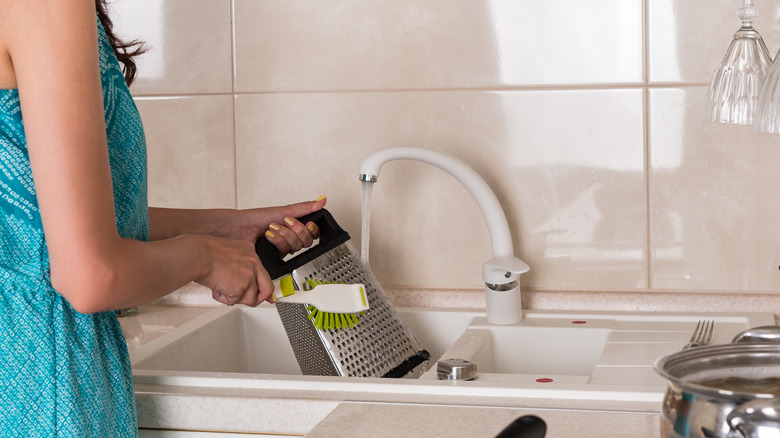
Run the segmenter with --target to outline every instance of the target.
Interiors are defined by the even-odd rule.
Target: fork
[[[683,348],[683,350],[708,345],[711,341],[714,325],[714,321],[708,320],[699,320],[688,343]]]

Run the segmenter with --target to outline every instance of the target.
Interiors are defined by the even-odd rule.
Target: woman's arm
[[[216,299],[229,304],[257,305],[273,293],[273,284],[258,260],[251,242],[204,235],[184,234],[174,238],[150,242],[121,238],[117,232],[106,136],[99,67],[94,0],[5,0],[2,21],[4,44],[12,62],[23,113],[30,160],[50,258],[52,285],[79,311],[85,313],[130,307],[148,302],[193,281],[211,288]]]
[[[150,240],[168,239],[183,234],[208,234],[228,238],[254,242],[264,234],[267,239],[276,245],[281,254],[285,254],[297,251],[312,244],[314,238],[318,237],[319,229],[314,222],[303,224],[295,219],[323,208],[327,200],[324,195],[316,200],[283,206],[242,210],[226,209],[181,209],[149,208],[150,226]]]

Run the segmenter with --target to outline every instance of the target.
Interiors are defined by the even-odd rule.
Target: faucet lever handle
[[[527,272],[531,269],[525,262],[513,256],[500,256],[487,261],[483,266],[483,279],[485,283],[496,284],[502,284],[511,282],[516,280],[519,275]]]

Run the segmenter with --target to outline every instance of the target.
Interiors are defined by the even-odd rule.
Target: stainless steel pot
[[[780,438],[780,343],[741,343],[700,347],[676,352],[655,361],[655,370],[670,382],[663,401],[660,425],[661,437],[754,438]]]

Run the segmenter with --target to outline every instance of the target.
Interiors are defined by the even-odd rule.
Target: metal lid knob
[[[466,360],[454,358],[440,360],[437,365],[437,372],[439,380],[474,380],[477,376],[477,365],[474,363]]]
[[[742,332],[735,336],[731,343],[780,343],[780,326],[763,326],[749,329]]]

